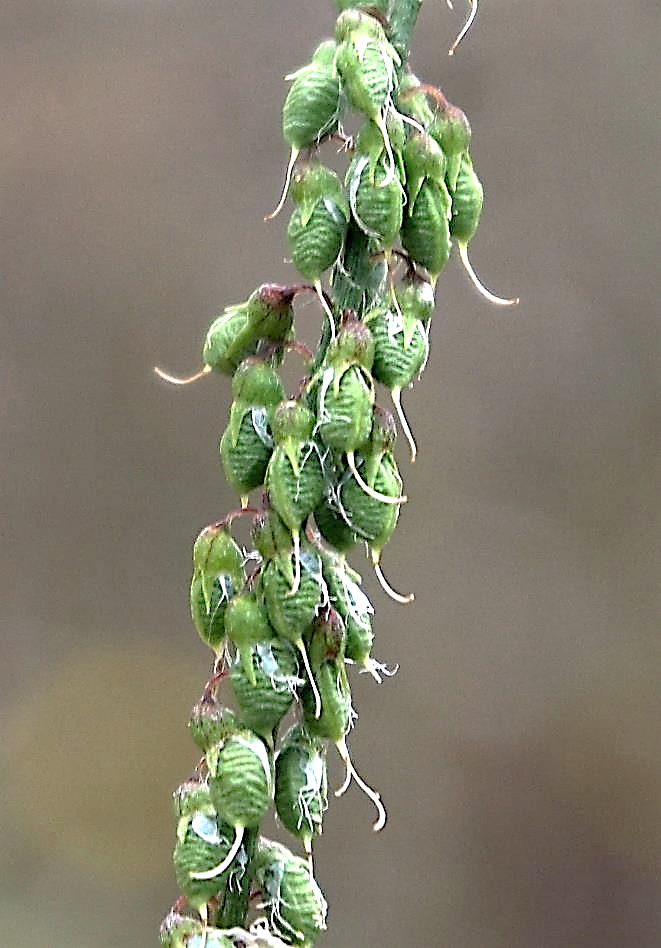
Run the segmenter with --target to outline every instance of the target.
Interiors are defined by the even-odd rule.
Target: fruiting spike
[[[417,446],[402,406],[401,401],[401,388],[396,388],[391,391],[392,399],[402,430],[410,448],[410,458],[411,464],[415,462],[417,454]]]
[[[264,217],[265,221],[274,219],[281,211],[285,203],[288,194],[293,168],[297,158],[300,153],[300,149],[292,148],[287,168],[283,190],[278,203],[272,212]]]
[[[377,809],[378,817],[372,828],[376,832],[380,831],[385,825],[387,817],[386,811],[381,800],[379,793],[367,785],[357,772],[351,760],[344,736],[336,745],[341,758],[345,764],[346,770],[346,775],[345,780],[341,787],[335,791],[335,796],[339,797],[345,792],[353,779],[363,791],[372,801]]]
[[[169,383],[177,385],[186,385],[196,381],[203,377],[212,371],[211,366],[205,365],[202,369],[190,377],[184,378],[173,376],[165,372],[158,367],[154,367],[154,371],[160,378]]]
[[[482,284],[474,270],[468,256],[468,247],[466,243],[459,243],[459,251],[462,262],[471,280],[481,295],[494,304],[504,306],[516,305],[520,302],[520,298],[502,298],[497,296],[492,293]]]
[[[470,28],[474,20],[477,13],[478,4],[478,0],[469,0],[471,8],[471,11],[467,20],[459,34],[450,48],[447,55],[453,56],[457,48]],[[450,1],[448,0],[448,4],[452,10],[453,8]]]
[[[395,601],[401,604],[408,604],[415,600],[414,592],[406,595],[399,594],[392,588],[386,579],[381,568],[379,560],[373,556],[372,559],[375,573],[380,584],[387,595]]]
[[[220,864],[210,870],[190,874],[192,879],[206,880],[218,877],[230,866],[241,846],[245,830],[244,827],[239,825],[235,829],[235,840],[227,855]]]
[[[346,452],[347,462],[352,474],[359,485],[366,494],[379,501],[386,504],[397,505],[408,501],[407,495],[402,495],[394,498],[391,496],[383,494],[373,489],[361,476],[355,464],[355,459],[353,450]]]

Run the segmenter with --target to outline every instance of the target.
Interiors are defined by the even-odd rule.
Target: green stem
[[[404,61],[408,57],[410,40],[423,0],[393,0],[393,6],[389,17],[391,41]]]

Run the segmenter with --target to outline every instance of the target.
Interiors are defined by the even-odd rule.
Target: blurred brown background
[[[330,903],[329,947],[533,948],[661,945],[661,674],[658,614],[661,335],[656,307],[659,131],[658,58],[661,18],[656,0],[608,4],[486,2],[455,59],[445,56],[466,10],[427,0],[414,44],[413,67],[465,109],[473,125],[473,156],[487,192],[481,229],[471,248],[476,269],[497,292],[521,294],[521,307],[502,311],[479,299],[455,259],[441,278],[428,371],[404,401],[421,450],[414,468],[400,455],[410,501],[383,564],[394,585],[418,596],[407,610],[386,600],[367,576],[377,607],[378,657],[402,664],[398,676],[379,687],[362,677],[355,685],[360,721],[351,741],[357,766],[381,791],[390,811],[387,829],[373,837],[369,802],[354,789],[333,804],[315,862]],[[179,391],[155,379],[154,363],[185,374],[199,365],[200,341],[213,316],[266,280],[292,280],[284,236],[286,217],[263,223],[279,192],[287,153],[279,134],[284,75],[304,62],[335,21],[332,0],[228,3],[221,0],[3,0],[0,4],[2,290],[0,363],[1,517],[1,847],[0,922],[3,944],[83,948],[156,945],[158,924],[174,897],[170,795],[197,758],[184,726],[210,662],[186,615],[191,541],[200,527],[235,504],[222,482],[216,449],[229,403],[228,381],[216,377]],[[310,304],[297,317],[310,336],[320,313]]]

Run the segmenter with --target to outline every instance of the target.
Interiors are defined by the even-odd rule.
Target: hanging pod
[[[231,667],[230,680],[239,705],[241,721],[266,741],[272,749],[274,732],[291,706],[298,688],[305,683],[299,676],[299,666],[295,651],[287,640],[274,638],[251,645],[252,674],[254,684],[247,673],[243,662],[237,658]]]
[[[255,860],[255,881],[262,894],[261,909],[266,912],[270,932],[284,940],[286,944],[302,945],[311,948],[320,932],[326,929],[327,904],[322,892],[309,870],[307,861],[295,855],[283,845],[261,837],[258,843]]]
[[[253,591],[247,590],[235,595],[228,605],[225,614],[225,629],[227,637],[236,648],[238,659],[242,662],[245,673],[251,685],[255,686],[256,682],[253,664],[251,647],[259,642],[271,639],[273,635],[273,630],[269,622],[267,613],[262,603],[258,601]]]
[[[433,120],[426,128],[427,132],[437,141],[447,159],[446,178],[449,189],[454,190],[461,162],[462,155],[468,152],[471,139],[471,127],[467,117],[461,109],[449,102],[442,91],[432,86],[425,86],[427,92],[435,102],[436,107]]]
[[[192,710],[188,725],[193,741],[204,753],[213,745],[223,740],[238,729],[238,722],[235,712],[221,705],[210,691],[205,691],[201,699],[196,704]]]
[[[214,805],[208,785],[201,781],[192,780],[180,786],[175,794],[175,811],[178,818],[176,840],[173,858],[177,886],[184,893],[190,906],[199,912],[202,922],[202,945],[206,939],[208,926],[208,902],[219,895],[230,883],[230,877],[233,873],[241,877],[247,869],[247,854],[237,849],[233,855],[237,863],[232,869],[229,862],[221,871],[209,876],[209,870],[224,862],[232,849],[233,828],[221,819]]]
[[[378,180],[379,170],[383,168],[382,160],[378,161],[374,170],[371,169],[369,156],[364,154],[356,154],[349,167],[345,179],[353,218],[362,232],[374,241],[375,249],[383,251],[387,257],[398,236],[402,224],[403,216],[404,191],[398,175],[394,174],[388,183],[384,184]]]
[[[502,298],[495,295],[485,288],[472,267],[468,254],[468,245],[477,231],[483,204],[483,187],[474,169],[469,153],[465,152],[462,156],[458,175],[452,197],[452,215],[450,221],[450,232],[457,242],[462,262],[469,276],[481,295],[494,304],[508,306],[519,303],[519,298]]]
[[[325,136],[330,134],[336,129],[340,108],[340,82],[334,64],[337,47],[334,41],[325,41],[317,48],[310,63],[285,78],[293,81],[283,105],[282,118],[283,137],[291,149],[282,195],[275,209],[265,219],[271,219],[278,214],[285,202],[294,165],[299,154],[304,148],[313,147]]]
[[[415,461],[417,450],[413,436],[401,404],[401,391],[412,383],[422,371],[428,358],[429,348],[427,329],[419,319],[410,338],[406,338],[404,318],[401,312],[381,308],[366,314],[366,322],[372,332],[375,343],[375,357],[372,371],[375,380],[381,382],[389,389],[402,429],[409,444],[411,455],[411,462]]]
[[[264,562],[276,560],[280,569],[287,579],[290,587],[294,585],[295,571],[292,561],[293,543],[292,534],[277,512],[268,506],[268,502],[265,497],[265,508],[255,515],[251,528],[251,536],[258,554]]]
[[[451,240],[449,226],[451,199],[445,184],[426,178],[422,183],[414,204],[404,219],[400,235],[402,245],[413,262],[428,270],[433,286],[449,258],[451,249]]]
[[[411,213],[422,184],[427,179],[443,184],[447,166],[447,159],[441,147],[433,137],[426,133],[413,132],[408,138],[402,152],[402,156],[406,177],[406,187],[408,202],[408,213]]]
[[[335,172],[313,160],[294,179],[291,190],[295,206],[288,225],[288,242],[294,264],[301,274],[312,282],[323,307],[328,316],[332,337],[335,330],[334,317],[322,291],[321,275],[336,262],[343,246],[350,214],[349,205],[341,183]]]
[[[346,634],[345,657],[347,661],[355,662],[361,670],[370,673],[379,684],[382,680],[382,675],[391,676],[397,669],[391,670],[373,658],[371,653],[374,637],[372,622],[374,611],[373,605],[362,589],[362,580],[360,574],[348,566],[345,558],[332,551],[323,551],[322,555],[323,574],[327,584],[330,604],[338,613],[343,620]]]
[[[311,843],[315,835],[321,834],[324,814],[328,806],[326,754],[322,741],[308,735],[300,725],[295,725],[285,735],[275,760],[275,802],[277,815],[284,827],[302,842],[311,867],[312,848]]]
[[[395,592],[385,579],[380,565],[381,553],[394,532],[399,514],[399,506],[394,501],[401,496],[402,482],[392,450],[396,436],[396,427],[392,415],[384,410],[375,407],[373,425],[370,443],[361,452],[363,456],[359,466],[363,479],[378,493],[390,498],[394,502],[385,503],[364,492],[356,480],[349,477],[347,472],[341,480],[338,490],[338,500],[341,513],[353,531],[367,542],[372,563],[379,582],[386,593],[396,601],[405,604],[413,601],[413,594],[403,595]]]
[[[290,587],[288,571],[284,571],[279,560],[272,560],[266,563],[261,574],[261,588],[269,619],[277,634],[292,643],[299,651],[311,686],[315,694],[315,704],[317,717],[321,712],[321,700],[315,685],[304,640],[320,608],[327,604],[328,598],[319,557],[311,546],[304,544],[298,553],[299,582],[294,590]]]
[[[294,316],[292,302],[298,288],[286,287],[273,284],[264,284],[254,291],[246,301],[226,308],[223,314],[214,320],[206,334],[202,353],[203,369],[188,378],[178,378],[155,368],[156,373],[165,380],[174,384],[187,384],[213,371],[232,376],[243,359],[252,354],[258,353],[265,344],[283,343],[290,339]]]
[[[271,504],[291,532],[293,541],[295,562],[295,575],[292,593],[296,590],[300,577],[300,534],[302,525],[322,499],[324,490],[324,471],[321,453],[318,446],[312,439],[315,420],[311,411],[299,401],[285,401],[276,410],[272,420],[275,447],[267,468],[265,484]]]
[[[358,541],[358,537],[341,513],[337,495],[337,485],[329,484],[326,489],[326,493],[320,504],[315,508],[314,515],[315,523],[321,535],[326,542],[340,552],[345,553],[352,549]]]
[[[342,11],[336,23],[336,36],[338,47],[335,56],[335,67],[340,76],[343,91],[352,106],[374,122],[380,131],[387,156],[387,166],[385,175],[380,183],[385,186],[391,182],[395,173],[395,163],[385,119],[388,109],[392,107],[392,97],[397,87],[397,69],[401,64],[400,56],[387,39],[383,26],[377,19],[365,12],[354,9]]]
[[[284,391],[277,372],[265,360],[250,356],[240,364],[232,380],[233,400],[228,425],[220,440],[219,451],[225,474],[229,483],[240,494],[242,507],[246,508],[250,491],[262,485],[273,446],[269,417],[271,411],[284,397]]]
[[[233,595],[244,585],[243,561],[245,557],[224,524],[216,524],[206,527],[197,537],[193,549],[193,573],[190,590],[191,617],[201,639],[218,655],[222,653],[225,637],[224,617],[227,606]]]
[[[421,320],[426,326],[432,315],[435,305],[435,297],[434,288],[430,282],[419,275],[411,268],[395,288],[398,308],[403,320],[404,342],[408,345],[417,329],[417,324]]]
[[[312,736],[328,740],[334,743],[346,768],[345,781],[334,795],[339,796],[345,792],[353,778],[377,809],[377,819],[373,827],[375,831],[381,830],[386,823],[386,813],[378,793],[368,786],[354,768],[346,743],[346,737],[355,716],[351,703],[351,693],[345,664],[346,632],[342,619],[336,610],[330,608],[316,620],[309,646],[310,663],[313,670],[316,684],[322,698],[322,714],[318,718],[312,714],[312,700],[311,689],[306,686],[301,693],[304,729]]]
[[[222,860],[212,868],[194,874],[194,878],[200,880],[214,879],[226,872],[240,852],[246,830],[258,827],[273,801],[273,767],[267,750],[260,737],[248,729],[243,729],[208,750],[206,757],[209,774],[208,781],[212,803],[222,819],[234,829],[234,841]]]
[[[354,452],[369,438],[372,425],[372,413],[375,395],[371,372],[374,355],[374,342],[367,326],[352,314],[346,314],[336,341],[328,349],[316,396],[317,433],[325,445],[334,451],[346,454],[349,467],[355,472]]]

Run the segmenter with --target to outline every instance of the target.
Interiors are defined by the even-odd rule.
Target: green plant
[[[190,606],[194,626],[215,654],[214,672],[191,716],[191,735],[204,754],[194,773],[174,794],[177,822],[174,868],[182,896],[161,925],[161,944],[170,948],[270,945],[311,946],[325,926],[326,902],[313,874],[312,845],[327,808],[326,747],[333,743],[347,769],[338,797],[354,779],[376,806],[376,831],[387,819],[380,797],[355,770],[346,741],[353,719],[349,673],[351,664],[380,680],[391,672],[373,657],[373,608],[346,556],[359,541],[365,542],[381,586],[396,602],[409,603],[414,596],[395,593],[381,572],[381,553],[393,534],[405,496],[394,450],[396,419],[376,402],[378,385],[389,391],[413,461],[417,450],[399,398],[425,368],[436,283],[456,243],[466,267],[477,284],[466,253],[482,210],[482,188],[471,163],[469,121],[439,90],[418,80],[407,66],[409,41],[422,0],[384,0],[370,5],[340,1],[334,40],[322,42],[308,64],[293,74],[283,110],[283,134],[291,149],[284,190],[273,218],[291,197],[293,208],[287,231],[291,256],[305,282],[287,286],[263,284],[243,302],[229,307],[210,327],[203,348],[203,374],[214,371],[232,377],[233,400],[219,453],[227,479],[241,498],[241,508],[202,530],[194,545]],[[315,291],[324,313],[321,337],[315,353],[296,342],[293,304],[300,292]],[[300,854],[259,835],[260,822],[273,805],[282,825],[299,843]],[[290,353],[307,360],[307,372],[293,397],[287,397],[277,369]],[[323,145],[339,138],[350,159],[344,180],[322,162]],[[250,517],[253,550],[243,550],[232,533],[238,517]],[[354,140],[346,137],[342,123],[350,112],[362,122]],[[259,507],[248,506],[252,491],[263,492]],[[279,732],[288,712],[293,721],[283,737]],[[222,684],[224,701],[234,696],[234,711],[218,699]],[[330,270],[330,296],[321,282]]]

